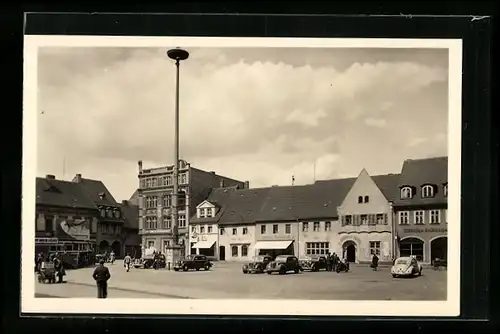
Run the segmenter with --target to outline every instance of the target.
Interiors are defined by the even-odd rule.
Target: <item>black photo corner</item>
[[[359,4],[368,15],[343,15],[334,4],[304,3],[285,5],[288,15],[278,14],[279,3],[268,7],[268,14],[249,5],[238,8],[233,4],[179,4],[148,11],[184,14],[129,14],[68,13],[56,6],[43,7],[39,5],[27,6],[17,11],[9,9],[2,13],[2,26],[6,25],[8,49],[4,54],[4,79],[7,92],[3,95],[9,102],[4,108],[3,132],[2,181],[3,264],[2,327],[6,333],[23,333],[33,330],[45,332],[64,331],[123,332],[138,331],[233,332],[315,331],[358,332],[384,330],[419,332],[453,330],[463,330],[478,332],[494,332],[493,326],[498,324],[498,302],[491,296],[498,295],[498,183],[498,106],[493,85],[498,42],[494,42],[492,11],[495,6],[483,1],[474,12],[473,2],[462,8],[456,2],[432,8],[432,1],[427,7],[429,12],[440,16],[417,14],[418,6],[411,6],[405,11],[394,8],[383,10],[378,5]],[[461,315],[457,318],[319,317],[263,316],[161,316],[84,314],[80,315],[22,314],[20,309],[21,215],[22,183],[30,180],[22,180],[23,58],[23,35],[162,36],[286,37],[407,38],[450,38],[463,40],[462,105],[461,242]],[[82,11],[76,8],[69,8],[65,11]],[[118,12],[109,8],[108,12]]]

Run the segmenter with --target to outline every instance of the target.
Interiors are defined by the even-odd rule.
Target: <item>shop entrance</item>
[[[343,255],[346,260],[351,263],[355,263],[356,261],[356,244],[354,241],[350,240],[347,241],[343,243]]]
[[[417,260],[417,261],[422,262],[424,258],[424,242],[420,239],[412,237],[407,238],[403,239],[400,242],[400,256],[403,257],[416,256]]]
[[[431,261],[435,260],[436,259],[443,260],[447,260],[447,237],[442,236],[444,237],[439,237],[431,241]]]

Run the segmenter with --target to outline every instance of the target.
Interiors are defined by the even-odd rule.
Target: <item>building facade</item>
[[[409,160],[404,161],[398,188],[399,192],[394,204],[394,218],[396,222],[395,235],[397,254],[401,256],[415,255],[421,262],[430,263],[437,258],[446,260],[448,247],[447,238],[447,186],[447,172],[448,166],[447,157],[425,159]]]
[[[78,258],[77,254],[95,250],[98,230],[98,222],[99,212],[97,207],[88,197],[81,187],[71,182],[56,179],[54,175],[46,175],[46,178],[36,178],[35,236],[35,252],[45,254],[59,252],[65,255],[63,259],[69,266],[77,265]]]
[[[124,255],[128,254],[133,257],[136,258],[141,256],[141,239],[139,235],[138,222],[139,217],[138,212],[138,206],[133,204],[126,200],[123,200],[119,205],[124,218],[124,224],[122,229],[121,240],[123,250],[121,254]]]
[[[392,198],[387,195],[398,185],[399,175],[380,175],[373,178],[363,169],[347,194],[342,203],[338,208],[339,219],[341,220],[337,249],[341,250],[340,254],[350,262],[355,263],[369,263],[375,253],[381,262],[391,263],[394,255],[393,243]],[[384,194],[385,189],[389,190]]]
[[[173,165],[159,168],[143,169],[142,161],[138,161],[139,171],[139,188],[137,194],[139,209],[139,232],[141,236],[142,252],[147,248],[155,248],[159,251],[165,253],[174,243],[174,232],[171,219],[173,183],[172,177],[173,173]],[[228,186],[244,187],[246,183],[218,175],[214,172],[208,172],[194,168],[184,160],[180,160],[178,175],[179,188],[178,201],[178,227],[179,244],[183,246],[181,256],[190,253],[191,247],[189,232],[190,218],[196,211],[196,207],[207,198],[213,188]]]
[[[102,253],[114,251],[116,257],[120,258],[124,256],[124,230],[125,218],[119,204],[114,198],[102,181],[84,178],[78,173],[71,181],[81,187],[88,197],[89,197],[99,210],[99,219],[96,237],[97,248],[97,252]]]

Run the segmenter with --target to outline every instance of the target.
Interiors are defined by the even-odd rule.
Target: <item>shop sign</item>
[[[51,244],[58,243],[58,238],[35,238],[35,244]]]
[[[403,229],[404,233],[447,233],[447,228],[409,228],[407,229]]]

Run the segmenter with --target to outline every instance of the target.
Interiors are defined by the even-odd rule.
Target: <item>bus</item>
[[[88,241],[79,241],[75,240],[69,241],[63,241],[56,238],[35,238],[35,253],[37,254],[41,253],[48,257],[53,254],[58,253],[62,262],[63,262],[65,268],[73,269],[85,267],[94,264],[95,260],[95,243]]]

